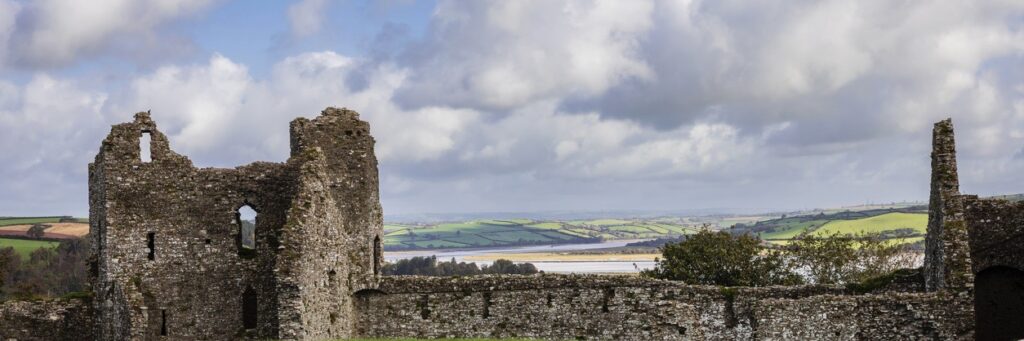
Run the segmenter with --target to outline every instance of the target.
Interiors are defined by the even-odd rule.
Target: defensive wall
[[[705,286],[631,276],[589,275],[478,276],[445,278],[380,276],[382,220],[378,194],[377,166],[368,124],[350,110],[329,108],[314,120],[298,119],[291,123],[291,157],[285,163],[257,163],[232,169],[195,168],[188,159],[170,150],[169,142],[146,113],[139,113],[133,122],[115,125],[90,168],[90,221],[94,255],[91,265],[93,298],[86,300],[10,301],[0,304],[0,339],[37,340],[178,340],[289,339],[314,340],[354,337],[525,337],[556,340],[846,340],[959,339],[1000,340],[1024,337],[1024,204],[960,194],[952,122],[937,122],[933,136],[931,192],[925,266],[870,288],[819,286],[733,287]],[[238,210],[247,205],[258,211],[254,231],[244,229]],[[139,144],[142,134],[152,135],[151,160],[142,159]]]

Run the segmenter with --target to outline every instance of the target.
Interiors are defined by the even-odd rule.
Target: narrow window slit
[[[428,305],[429,303],[429,295],[422,295],[420,300],[417,304],[420,310],[420,315],[423,320],[428,320],[430,317],[431,310],[430,312]]]
[[[166,336],[168,335],[167,330],[167,318],[166,309],[161,309],[161,322],[160,335],[162,336]]]
[[[148,257],[147,255],[148,260],[154,260],[155,258],[155,234],[154,232],[151,232],[147,233],[147,245]]]
[[[606,313],[609,312],[609,304],[610,300],[614,297],[614,289],[612,288],[605,288],[602,303],[602,312]]]
[[[483,294],[483,306],[482,317],[485,319],[490,317],[490,309],[492,296],[489,292]]]
[[[147,163],[152,161],[151,150],[151,143],[152,139],[150,131],[143,131],[140,140],[140,159],[142,163]]]
[[[373,247],[373,275],[380,275],[380,269],[382,254],[381,240],[380,236],[376,236],[374,240]]]

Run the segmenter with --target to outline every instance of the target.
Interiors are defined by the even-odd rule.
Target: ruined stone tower
[[[951,118],[935,123],[933,131],[933,150],[931,154],[932,169],[928,219],[924,270],[925,286],[929,292],[947,288],[970,288],[973,280],[969,255],[968,234],[963,215],[963,200],[959,192],[959,187],[954,132]]]
[[[97,338],[105,340],[221,340],[245,337],[295,339],[309,339],[350,336],[354,325],[352,293],[375,285],[381,264],[382,213],[379,202],[377,164],[368,125],[352,110],[327,108],[314,120],[300,118],[291,122],[291,157],[284,163],[258,162],[232,169],[195,168],[189,159],[172,151],[166,136],[160,132],[148,112],[137,113],[134,122],[114,125],[89,169],[90,233],[93,243],[92,279]],[[238,212],[245,205],[258,212],[253,233],[243,229]],[[147,133],[151,137],[150,160],[141,160],[140,138]]]

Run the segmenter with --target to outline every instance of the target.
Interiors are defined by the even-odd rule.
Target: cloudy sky
[[[292,2],[79,0],[0,1],[0,215],[87,214],[87,166],[112,124],[130,120],[133,112],[150,110],[176,150],[204,167],[232,167],[258,160],[283,161],[288,153],[287,123],[296,116],[313,117],[326,106],[351,107],[371,123],[380,161],[381,195],[386,213],[718,208],[791,209],[927,199],[931,123],[950,116],[957,126],[963,191],[981,194],[1024,192],[1024,1],[1002,1],[697,1],[347,1],[305,0]]]

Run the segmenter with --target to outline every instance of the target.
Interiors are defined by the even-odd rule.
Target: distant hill
[[[419,225],[405,224],[390,224],[385,226],[385,250],[400,250],[515,246],[597,242],[616,239],[642,239],[677,236],[693,233],[698,229],[695,224],[684,224],[677,218],[664,218],[660,219],[605,219],[562,221],[539,221],[528,219],[484,220]]]
[[[752,224],[737,224],[728,229],[733,234],[752,233],[767,241],[779,244],[784,244],[803,233],[809,233],[817,235],[846,234],[856,234],[862,232],[880,233],[902,243],[916,243],[923,240],[927,223],[927,210],[925,206],[914,206],[903,208],[875,209],[860,211],[842,211],[828,214],[820,213],[811,215],[789,216],[759,222]]]

